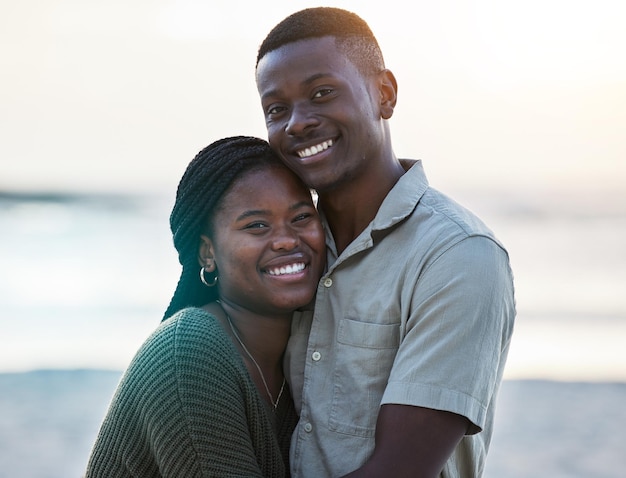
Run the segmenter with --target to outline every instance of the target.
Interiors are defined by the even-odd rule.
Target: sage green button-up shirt
[[[513,328],[515,313],[513,281],[507,252],[485,225],[470,212],[429,186],[421,162],[417,161],[400,179],[385,199],[373,221],[338,257],[332,236],[327,226],[328,270],[319,282],[314,310],[297,313],[286,357],[286,365],[300,420],[292,439],[291,456],[292,476],[299,478],[339,477],[361,466],[372,453],[377,412],[382,404],[403,404],[450,411],[467,417],[473,425],[449,460],[441,476],[467,478],[481,475],[492,431],[495,399],[502,376]]]

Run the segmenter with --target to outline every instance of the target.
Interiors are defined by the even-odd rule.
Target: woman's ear
[[[385,69],[379,73],[380,89],[380,94],[381,116],[384,119],[389,119],[392,117],[397,100],[397,95],[398,89],[397,82],[393,73],[389,70]]]
[[[216,269],[215,256],[214,246],[213,243],[209,237],[205,235],[200,235],[201,241],[198,254],[198,259],[200,266],[205,268],[206,271],[211,272]]]

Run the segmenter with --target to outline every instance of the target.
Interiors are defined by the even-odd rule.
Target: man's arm
[[[513,284],[506,252],[494,242],[481,236],[473,236],[448,249],[421,277],[420,287],[415,287],[412,302],[414,306],[402,345],[396,357],[376,424],[375,447],[372,456],[360,468],[346,476],[352,478],[399,478],[406,477],[433,478],[438,476],[464,435],[478,433],[487,418],[483,412],[498,384],[513,326],[514,312]],[[432,408],[394,404],[408,395],[417,403],[432,404]],[[431,400],[428,383],[438,382],[443,399]],[[459,394],[470,401],[460,406],[454,404]],[[438,405],[449,410],[457,409],[458,413],[435,409]]]
[[[375,439],[375,449],[372,456],[362,467],[347,475],[346,478],[366,478],[389,477],[433,478],[438,476],[447,460],[464,435],[470,424],[469,419],[454,413],[407,405],[386,404],[381,407],[377,421]]]

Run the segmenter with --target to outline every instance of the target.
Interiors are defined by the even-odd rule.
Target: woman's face
[[[309,191],[287,167],[273,166],[247,172],[232,184],[222,199],[213,219],[213,238],[203,237],[201,257],[210,254],[218,271],[219,279],[219,295],[222,300],[261,314],[288,313],[312,300],[325,263],[325,246],[323,230]]]

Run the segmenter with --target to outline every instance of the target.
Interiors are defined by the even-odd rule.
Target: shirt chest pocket
[[[378,324],[363,322],[351,319],[341,319],[338,330],[335,361],[333,372],[333,392],[329,423],[330,429],[343,434],[367,437],[373,436],[381,400],[400,341],[400,324]]]

